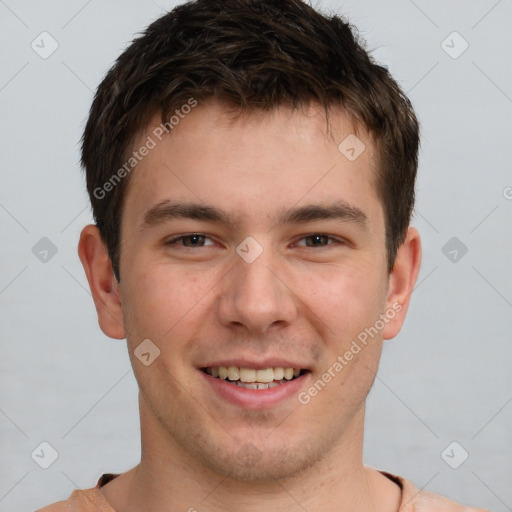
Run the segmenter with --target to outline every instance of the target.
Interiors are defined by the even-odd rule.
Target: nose
[[[242,326],[253,334],[264,334],[269,330],[278,326],[285,327],[293,323],[297,316],[297,297],[286,282],[286,276],[282,266],[277,265],[277,259],[268,248],[257,259],[249,263],[236,254],[234,258],[233,267],[224,280],[222,288],[219,292],[217,314],[222,325],[233,328],[233,326]]]

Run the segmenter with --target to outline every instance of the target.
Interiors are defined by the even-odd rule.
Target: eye
[[[167,241],[165,245],[178,245],[184,247],[190,248],[194,248],[214,245],[214,242],[210,238],[203,234],[197,233],[193,233],[191,234],[181,235],[173,238]]]
[[[333,245],[333,243],[343,243],[339,240],[324,234],[320,233],[316,233],[304,237],[296,244],[297,246],[308,247],[324,247],[328,245]]]

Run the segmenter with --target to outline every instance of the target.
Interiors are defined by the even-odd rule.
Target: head
[[[409,226],[413,205],[419,139],[418,125],[410,103],[386,69],[375,63],[356,38],[354,29],[338,16],[326,17],[299,0],[202,0],[181,5],[151,24],[121,55],[98,88],[83,137],[82,157],[96,225],[84,229],[78,249],[96,302],[101,327],[109,337],[126,338],[141,393],[141,414],[178,449],[214,471],[242,479],[278,478],[291,475],[315,463],[361,421],[364,402],[378,366],[382,339],[394,337],[400,329],[419,267],[420,251],[418,235]],[[302,375],[287,385],[295,397],[243,404],[225,395],[203,370],[225,364],[253,369],[294,364]],[[135,356],[142,341],[149,339],[157,357],[147,367]],[[250,441],[259,463],[232,464]]]
[[[409,101],[385,68],[375,63],[356,39],[354,28],[337,16],[327,18],[299,0],[287,0],[280,2],[242,0],[225,2],[220,0],[188,3],[178,7],[149,26],[143,35],[134,41],[119,58],[98,88],[83,137],[82,158],[95,221],[106,244],[116,277],[120,281],[120,228],[123,206],[132,173],[139,161],[134,155],[136,137],[157,112],[165,128],[172,130],[180,121],[177,112],[214,97],[234,109],[244,111],[269,111],[281,106],[297,107],[312,102],[319,103],[328,115],[331,107],[340,106],[351,117],[355,129],[366,129],[373,137],[377,152],[374,181],[385,214],[388,269],[392,269],[397,250],[404,239],[413,208],[419,138],[417,121]]]

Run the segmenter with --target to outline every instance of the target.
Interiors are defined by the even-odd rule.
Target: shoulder
[[[415,512],[490,512],[484,509],[465,506],[449,499],[443,496],[424,491],[420,491],[413,499],[414,506],[411,510]]]
[[[402,489],[402,497],[399,509],[399,512],[491,512],[484,509],[465,506],[449,499],[443,496],[419,489],[410,481],[404,478],[385,471],[378,471],[388,478],[396,482]]]
[[[488,510],[466,506],[456,502],[446,497],[423,490],[419,490],[409,481],[402,479],[404,486],[404,501],[399,512],[485,512],[489,512]]]
[[[57,502],[36,511],[37,512],[96,512],[100,511],[109,512],[113,512],[113,510],[105,500],[98,487],[80,490],[78,489],[73,491],[67,500]]]
[[[59,501],[59,502],[52,504],[40,509],[36,510],[36,512],[70,512],[69,506],[69,502],[67,501]]]
[[[104,496],[100,488],[122,474],[116,473],[107,473],[101,475],[97,482],[95,487],[84,489],[75,489],[66,501],[60,501],[37,510],[36,512],[96,512],[100,511],[105,512],[115,512]]]

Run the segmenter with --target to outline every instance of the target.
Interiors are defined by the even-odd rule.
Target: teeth
[[[256,370],[252,369],[244,368],[240,368],[240,380],[245,383],[252,383],[256,382]]]
[[[257,382],[266,383],[272,382],[274,379],[273,371],[272,367],[267,369],[257,370],[256,373],[256,380]]]
[[[222,379],[226,379],[228,376],[228,371],[227,367],[220,366],[218,370],[219,372],[219,378]]]
[[[239,380],[240,376],[239,368],[234,366],[229,366],[227,369],[227,375],[229,380],[232,381]]]
[[[222,366],[218,367],[210,367],[206,368],[206,373],[215,377],[225,380],[227,379],[235,384],[239,385],[248,389],[265,389],[274,387],[285,381],[288,381],[300,376],[301,370],[297,368],[288,368],[278,367],[261,369],[257,370],[249,368],[232,366],[227,367]]]
[[[258,383],[254,382],[250,383],[242,382],[243,381],[239,381],[235,383],[233,383],[240,387],[242,387],[248,389],[258,389]]]
[[[256,382],[250,383],[246,383],[241,381],[233,382],[233,384],[235,384],[240,387],[242,387],[248,389],[258,390],[265,389],[269,389],[275,387],[276,387],[282,384],[282,382],[273,381],[273,382],[266,383]]]
[[[273,371],[274,380],[282,380],[284,377],[284,369],[281,367],[277,367],[279,368],[274,368]]]

